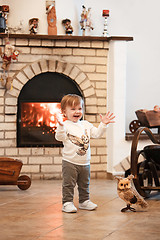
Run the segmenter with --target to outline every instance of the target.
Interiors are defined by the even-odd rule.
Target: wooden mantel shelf
[[[133,37],[119,36],[112,36],[108,37],[98,36],[78,36],[60,35],[42,35],[38,34],[34,35],[28,34],[10,34],[9,37],[12,38],[16,38],[36,39],[53,40],[63,40],[80,41],[113,41],[133,41]],[[6,34],[1,33],[0,36],[0,38],[4,38],[9,36]]]

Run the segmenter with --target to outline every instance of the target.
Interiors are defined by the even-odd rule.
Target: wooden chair
[[[149,197],[152,190],[153,191],[160,191],[160,184],[159,179],[158,172],[160,169],[160,140],[157,140],[152,133],[149,128],[145,127],[139,127],[136,131],[133,138],[131,149],[131,166],[130,173],[134,175],[134,179],[133,180],[135,187],[140,194],[144,197]],[[146,133],[153,144],[145,146],[142,150],[137,150],[138,143],[140,136],[143,132],[147,132]],[[144,161],[140,163],[138,163],[138,159],[140,155],[141,153],[144,157]]]

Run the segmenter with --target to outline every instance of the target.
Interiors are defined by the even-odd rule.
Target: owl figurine
[[[125,178],[120,177],[116,177],[114,178],[118,180],[117,189],[117,191],[120,198],[126,202],[127,205],[128,206],[122,209],[121,208],[121,212],[124,212],[128,210],[135,212],[136,212],[136,209],[131,207],[132,204],[136,204],[141,206],[142,208],[146,208],[148,205],[146,201],[140,195],[131,185],[131,180],[135,177],[132,174]]]

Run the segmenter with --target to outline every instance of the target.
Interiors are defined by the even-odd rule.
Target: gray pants
[[[79,197],[79,203],[81,203],[89,199],[89,192],[90,174],[90,165],[79,165],[73,164],[64,160],[62,162],[62,172],[63,178],[62,193],[63,197],[62,201],[64,205],[65,202],[73,202],[74,193],[74,189],[77,182],[78,187]]]

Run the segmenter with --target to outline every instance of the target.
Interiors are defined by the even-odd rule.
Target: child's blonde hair
[[[82,97],[78,96],[80,95],[72,94],[67,94],[69,95],[65,95],[62,99],[61,102],[61,106],[62,114],[66,108],[66,106],[71,106],[69,107],[76,106],[81,103],[82,103],[82,108],[84,104]]]

